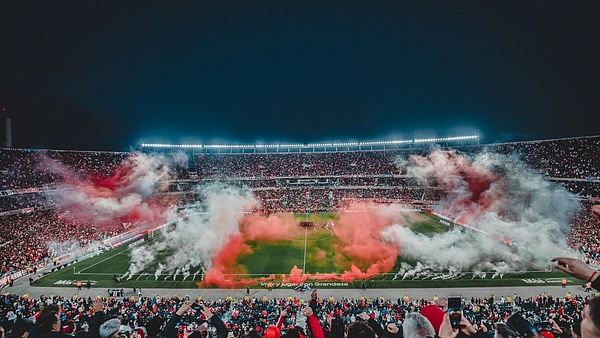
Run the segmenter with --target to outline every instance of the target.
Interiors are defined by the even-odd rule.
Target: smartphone
[[[451,326],[456,329],[461,328],[460,324],[462,317],[462,296],[448,296],[448,311],[450,318]]]

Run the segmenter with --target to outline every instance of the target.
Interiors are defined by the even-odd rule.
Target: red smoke
[[[401,216],[399,211],[387,210],[383,207],[379,208],[371,204],[361,203],[354,203],[346,210],[338,214],[339,220],[333,228],[334,233],[341,241],[338,251],[348,257],[352,264],[343,275],[343,281],[349,281],[370,278],[378,274],[390,272],[400,252],[397,245],[385,242],[381,237],[381,232],[392,224],[401,222]],[[360,212],[365,209],[368,212]]]
[[[199,288],[213,285],[222,288],[236,288],[245,286],[254,283],[254,280],[236,278],[235,275],[243,275],[247,274],[245,267],[236,263],[239,256],[243,254],[248,254],[250,249],[244,242],[241,234],[237,234],[231,236],[225,246],[213,257],[211,269],[206,273],[202,282],[198,283]]]
[[[254,241],[263,240],[279,240],[284,238],[295,238],[302,235],[305,231],[300,227],[299,227],[297,222],[291,214],[275,214],[267,217],[257,214],[247,214],[242,220],[240,230],[244,236],[244,240],[250,240]]]
[[[489,164],[482,162],[471,162],[464,156],[453,151],[435,151],[426,157],[416,156],[411,158],[415,168],[421,169],[428,173],[428,177],[434,180],[442,191],[447,192],[446,209],[442,213],[454,217],[458,216],[464,221],[479,217],[483,212],[490,211],[499,212],[502,206],[502,202],[506,197],[507,188],[504,179],[491,171]]]
[[[110,176],[95,176],[91,174],[87,177],[82,177],[82,173],[76,173],[61,163],[49,158],[43,158],[41,167],[46,170],[50,170],[63,178],[58,190],[60,202],[57,206],[63,217],[72,221],[75,225],[90,224],[101,230],[116,230],[124,225],[134,228],[149,229],[165,223],[170,216],[169,212],[176,203],[173,197],[158,193],[167,188],[168,176],[167,165],[161,165],[161,160],[140,154],[132,154],[118,166]]]
[[[303,271],[296,266],[294,266],[290,272],[290,274],[286,276],[285,274],[281,274],[281,278],[284,283],[301,283],[305,281],[307,277],[302,274]]]
[[[133,154],[127,159],[108,177],[89,177],[85,179],[75,179],[78,175],[67,173],[67,169],[59,163],[51,161],[54,172],[62,172],[65,180],[61,190],[62,207],[65,211],[63,217],[69,218],[77,224],[86,223],[102,229],[113,227],[122,227],[124,222],[133,228],[149,229],[163,224],[175,214],[170,215],[171,208],[176,205],[173,195],[163,194],[170,179],[165,163],[160,159],[139,154]],[[295,265],[288,275],[280,275],[284,282],[300,283],[307,280],[339,280],[348,281],[370,278],[378,274],[390,272],[400,252],[396,245],[387,243],[380,235],[385,228],[402,220],[399,211],[386,210],[390,207],[357,203],[337,214],[333,231],[340,243],[335,249],[337,253],[336,262],[339,269],[345,271],[340,275],[325,273],[306,274]],[[243,217],[240,223],[240,232],[232,235],[218,252],[213,255],[211,269],[205,274],[204,279],[199,285],[204,287],[213,285],[224,288],[241,287],[257,281],[237,277],[248,274],[244,266],[237,264],[238,258],[251,252],[245,241],[260,241],[294,239],[303,235],[305,231],[293,216],[288,214],[279,214],[266,217],[255,214],[250,214]],[[327,251],[320,250],[308,258],[318,260],[327,258]],[[276,276],[272,275],[259,280],[274,280]],[[473,180],[474,187],[480,184]],[[484,195],[484,188],[479,195]]]
[[[161,194],[169,179],[165,166],[159,163],[161,159],[135,153],[121,164],[110,177],[92,177],[86,180],[73,179],[65,182],[63,199],[65,209],[70,211],[64,216],[79,221],[94,224],[99,227],[120,226],[124,223],[130,223],[134,227],[153,227],[166,223],[169,208],[177,204],[165,194]],[[385,228],[402,219],[399,211],[387,210],[385,206],[377,206],[357,203],[338,214],[332,231],[339,241],[338,246],[334,248],[337,253],[335,260],[339,269],[345,272],[340,275],[325,273],[305,274],[300,268],[294,267],[288,275],[282,275],[281,280],[288,282],[298,283],[308,280],[339,280],[350,281],[368,278],[391,271],[400,252],[395,244],[385,243],[380,234]],[[300,237],[305,231],[293,216],[288,214],[271,215],[267,217],[255,214],[250,214],[243,217],[240,223],[240,232],[232,235],[212,258],[212,265],[200,286],[214,285],[225,288],[244,286],[255,281],[237,277],[247,274],[244,266],[237,264],[238,258],[249,253],[249,247],[245,241],[260,241],[294,239]],[[327,259],[327,251],[320,250],[309,259]],[[65,170],[57,163],[55,171]],[[271,280],[275,277],[269,276],[262,280]],[[76,177],[76,175],[64,175],[64,177]]]
[[[279,279],[285,283],[301,283],[311,280],[333,280],[351,282],[357,279],[366,279],[391,271],[400,252],[398,246],[381,238],[381,232],[390,225],[403,223],[403,218],[398,208],[362,203],[356,203],[338,214],[332,231],[339,240],[339,245],[335,248],[338,253],[336,260],[340,267],[345,270],[342,274],[324,273],[305,274],[301,268],[294,266],[288,274],[279,274]],[[236,265],[237,259],[242,255],[249,253],[249,248],[243,241],[279,240],[287,238],[292,239],[303,235],[305,231],[291,215],[272,215],[268,217],[250,214],[244,217],[241,222],[241,234],[232,237],[213,260],[213,266],[206,276],[204,281],[198,285],[205,287],[211,285],[223,288],[233,288],[248,285],[253,280],[232,277],[232,274],[245,274],[243,266]],[[311,259],[325,258],[327,254],[325,250],[318,250]],[[276,276],[269,276],[260,280],[274,280]]]

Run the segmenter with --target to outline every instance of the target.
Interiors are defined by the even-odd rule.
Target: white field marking
[[[306,259],[307,251],[307,242],[308,232],[308,228],[305,228],[305,232],[304,249],[303,267],[303,275],[305,272]]]
[[[85,271],[85,270],[95,266],[106,261],[124,253],[125,253],[125,250],[120,252],[114,254],[114,255],[108,257],[98,262],[88,266],[80,270],[79,270],[78,274],[81,274],[81,272]]]

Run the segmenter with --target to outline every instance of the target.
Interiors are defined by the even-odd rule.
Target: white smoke
[[[70,239],[64,242],[56,242],[54,241],[48,242],[48,250],[51,257],[61,256],[65,254],[70,253],[76,252],[82,249],[81,245],[76,239]],[[93,243],[93,246],[96,247],[99,245],[97,243]]]
[[[138,274],[142,271],[148,266],[153,263],[155,259],[156,253],[161,252],[167,248],[166,243],[158,241],[152,246],[152,250],[147,250],[145,245],[134,246],[131,250],[130,266],[124,277],[127,276],[129,280],[136,274]]]
[[[162,272],[165,268],[165,265],[163,263],[159,263],[157,268],[154,274],[155,280],[156,282],[160,276],[161,276]]]
[[[446,193],[435,210],[479,230],[470,230],[457,225],[453,230],[429,236],[413,232],[410,228],[397,224],[384,230],[382,237],[399,245],[403,254],[420,262],[413,269],[405,266],[401,269],[404,278],[424,277],[431,271],[443,272],[442,277],[452,278],[471,268],[478,277],[484,276],[486,271],[493,273],[493,277],[502,277],[505,273],[533,267],[543,269],[547,267],[551,258],[570,250],[565,241],[570,219],[580,205],[566,189],[554,183],[544,180],[542,176],[528,168],[514,157],[485,152],[470,158],[452,151],[435,150],[428,157],[412,156],[406,169],[408,176],[416,179],[423,185],[439,187]]]
[[[177,275],[184,274],[184,279],[190,277],[190,267],[198,267],[205,271],[209,269],[212,263],[212,259],[228,241],[232,235],[239,234],[239,224],[244,212],[249,210],[256,206],[257,202],[249,189],[240,188],[218,183],[200,186],[197,191],[202,197],[204,208],[203,213],[196,209],[186,210],[187,218],[178,220],[174,228],[164,226],[160,240],[131,251],[131,260],[130,273],[134,274],[150,267],[162,251],[169,251],[164,265],[160,265],[155,273],[157,279],[159,274],[168,274],[175,279]],[[200,272],[196,271],[194,277]]]

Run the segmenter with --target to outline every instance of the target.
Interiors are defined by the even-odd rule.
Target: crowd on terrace
[[[43,188],[65,179],[76,180],[91,177],[110,177],[119,166],[129,155],[129,153],[81,151],[30,150],[10,149],[0,149],[0,191],[20,191],[30,188]]]
[[[401,203],[410,204],[416,201],[426,200],[429,204],[439,200],[440,196],[439,191],[435,189],[427,189],[409,186],[387,187],[377,187],[361,186],[359,187],[347,187],[343,188],[331,187],[302,187],[271,189],[259,190],[255,191],[255,195],[262,203],[258,211],[265,213],[284,212],[331,212],[341,208],[347,208],[352,202],[359,201],[371,201],[383,203]]]
[[[584,179],[590,177],[596,177],[600,176],[600,159],[597,155],[600,144],[600,137],[588,137],[586,138],[577,138],[546,141],[529,142],[498,144],[491,147],[495,150],[505,153],[516,153],[520,155],[520,159],[533,168],[542,172],[549,177],[572,178]]]
[[[242,298],[206,299],[184,296],[165,298],[158,295],[146,297],[136,295],[121,297],[93,298],[66,297],[58,295],[42,296],[36,299],[7,293],[0,297],[0,316],[5,331],[18,330],[20,325],[33,326],[32,321],[41,321],[39,313],[44,308],[54,308],[60,318],[63,336],[108,338],[112,336],[90,332],[93,328],[94,317],[100,313],[101,318],[116,318],[120,320],[110,334],[120,332],[132,338],[131,332],[141,333],[135,337],[158,336],[155,325],[159,327],[172,318],[173,332],[165,327],[162,336],[166,338],[185,337],[199,331],[218,329],[216,335],[223,334],[235,337],[278,338],[280,334],[296,330],[306,336],[316,338],[324,337],[315,330],[323,329],[325,337],[338,337],[336,329],[347,327],[355,322],[366,318],[379,337],[421,337],[409,331],[410,313],[420,313],[431,324],[432,336],[440,334],[444,313],[442,309],[448,309],[445,300],[432,295],[431,299],[411,299],[408,294],[395,299],[387,299],[383,297],[350,299],[346,298],[336,299],[332,296],[320,298],[314,289],[309,299],[291,295],[286,298],[252,298],[248,296]],[[582,317],[582,311],[592,296],[572,296],[568,294],[558,299],[543,293],[535,297],[521,298],[518,294],[492,295],[486,298],[463,298],[462,303],[463,314],[466,320],[468,336],[487,338],[494,338],[495,324],[506,321],[511,314],[518,313],[533,324],[546,323],[556,324],[545,337],[573,338],[572,327],[576,333]],[[305,307],[310,307],[316,319],[305,327],[304,323]],[[189,302],[202,303],[205,309],[190,306]],[[274,331],[279,335],[270,335],[269,331]],[[214,324],[207,328],[204,323]],[[176,312],[182,308],[187,311]]]
[[[568,244],[579,251],[586,257],[587,261],[596,265],[600,265],[600,221],[590,213],[590,203],[584,203],[583,207],[580,210],[578,215],[574,217],[567,241]]]
[[[90,244],[115,235],[121,229],[116,228],[100,232],[90,224],[78,224],[62,218],[52,210],[39,210],[36,211],[0,217],[0,277],[14,272],[31,269],[61,254],[81,248]]]
[[[401,154],[396,152],[363,151],[359,152],[334,152],[312,153],[262,154],[243,154],[195,155],[196,168],[199,177],[205,178],[216,177],[285,177],[328,176],[364,176],[401,174],[393,161]]]
[[[200,178],[223,177],[289,177],[346,176],[371,177],[381,175],[401,175],[396,162],[405,160],[412,154],[424,155],[429,149],[406,149],[402,150],[301,153],[239,154],[196,154],[194,159],[197,173]],[[587,137],[566,139],[458,147],[463,152],[478,152],[485,149],[506,154],[514,154],[531,167],[550,177],[585,179],[589,177],[600,177],[600,160],[596,155],[600,145],[600,137]]]

